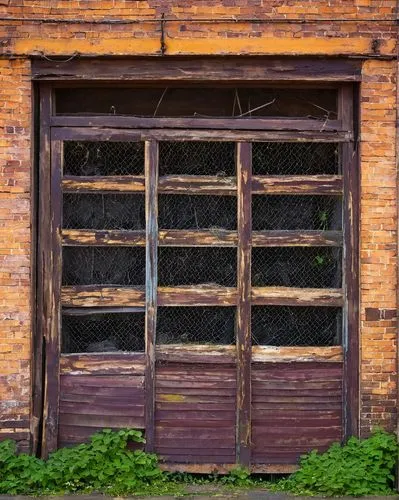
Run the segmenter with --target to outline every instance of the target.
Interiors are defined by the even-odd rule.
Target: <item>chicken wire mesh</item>
[[[225,177],[226,176],[235,176],[235,143],[231,142],[206,142],[195,141],[191,142],[161,142],[159,150],[159,176],[172,175],[205,175]]]
[[[201,247],[161,247],[158,251],[158,286],[196,285],[210,285],[235,286],[237,279],[237,250],[233,248]]]
[[[209,344],[230,345],[235,343],[235,307],[159,307],[157,315],[156,344]]]
[[[340,288],[342,281],[341,277],[342,273],[342,253],[340,248],[314,247],[278,247],[274,248],[252,248],[252,286],[275,286],[298,287],[321,288]]]
[[[141,285],[145,285],[145,248],[141,247],[64,247],[62,258],[63,262],[62,279],[62,284],[66,286],[101,284],[104,285],[124,285],[128,286]]]
[[[339,345],[341,342],[342,330],[342,308],[318,307],[261,306],[252,306],[252,313],[251,323],[252,335],[252,341],[253,345],[287,346],[326,346]]]
[[[252,230],[295,230],[299,229],[310,230],[342,230],[342,197],[313,195],[309,196],[287,195],[274,195],[270,196],[258,195],[252,196]]]
[[[334,143],[298,143],[269,142],[265,143],[253,143],[252,148],[252,171],[253,175],[313,175],[326,174],[333,175],[339,173],[339,145]]]
[[[94,352],[144,351],[145,345],[144,335],[145,327],[145,317],[144,313],[95,313],[91,314],[83,314],[75,315],[63,314],[62,319],[62,353]]]
[[[65,193],[63,196],[63,228],[68,229],[98,229],[141,230],[145,229],[145,195],[135,194],[80,194]]]
[[[161,194],[158,198],[159,227],[162,229],[213,229],[216,235],[219,229],[235,230],[237,227],[237,197],[231,196],[176,195]]]
[[[70,141],[65,141],[63,155],[63,174],[74,176],[97,176],[120,175],[140,175],[144,174],[144,142],[108,142]]]

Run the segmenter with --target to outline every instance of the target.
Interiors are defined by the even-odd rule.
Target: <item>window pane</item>
[[[275,247],[271,248],[253,248],[252,253],[252,286],[275,286],[321,288],[340,288],[342,280],[342,253],[340,248],[315,247]]]
[[[286,195],[254,195],[252,198],[252,226],[253,230],[295,230],[299,229],[310,230],[342,230],[342,198],[330,196]]]
[[[96,176],[119,175],[137,175],[144,174],[144,142],[98,142],[76,141],[64,141],[64,151],[63,174],[75,176]]]
[[[192,248],[162,247],[158,251],[158,282],[159,286],[193,285],[201,284],[228,286],[236,286],[237,251],[235,248],[216,248],[196,247]]]
[[[331,143],[275,143],[270,142],[266,143],[253,143],[252,148],[253,162],[252,175],[320,175],[322,174],[335,175],[339,174],[339,145]]]
[[[63,247],[63,274],[62,279],[63,285],[67,286],[100,284],[105,285],[123,285],[132,286],[145,284],[145,248],[141,247]]]
[[[342,334],[342,309],[331,307],[300,307],[278,306],[252,306],[252,339],[253,345],[288,346],[327,346],[340,345]]]
[[[72,315],[64,314],[62,318],[62,353],[97,352],[138,351],[144,351],[144,313],[94,313],[86,314]]]
[[[156,344],[216,344],[227,345],[234,344],[235,340],[235,308],[231,307],[158,307]]]
[[[96,229],[145,230],[145,195],[137,194],[77,194],[67,193],[63,195],[63,228],[68,229]]]

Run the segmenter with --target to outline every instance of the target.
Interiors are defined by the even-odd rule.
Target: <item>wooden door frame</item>
[[[55,284],[60,283],[60,266],[56,266],[60,255],[61,239],[57,225],[60,215],[53,203],[48,211],[48,199],[59,199],[61,193],[57,187],[61,185],[58,166],[53,164],[55,157],[60,157],[60,141],[73,137],[77,131],[81,139],[91,140],[131,138],[146,140],[148,144],[156,144],[156,140],[232,140],[240,142],[265,141],[297,141],[299,136],[302,140],[342,142],[343,162],[348,162],[349,168],[344,170],[344,235],[346,251],[346,267],[344,275],[352,277],[345,283],[345,301],[346,315],[351,334],[346,333],[344,344],[344,387],[345,436],[358,435],[359,423],[359,283],[358,265],[359,259],[359,175],[358,160],[352,134],[352,111],[347,102],[353,102],[351,89],[343,85],[340,90],[339,107],[342,118],[342,131],[282,130],[280,121],[277,130],[271,121],[269,130],[192,130],[185,131],[173,129],[137,129],[138,122],[131,118],[131,129],[126,129],[130,119],[125,117],[111,117],[102,124],[113,128],[97,128],[89,117],[80,122],[77,128],[75,118],[53,116],[52,84],[44,83],[40,89],[40,149],[39,172],[39,211],[41,218],[38,228],[38,287],[36,339],[33,360],[34,371],[33,416],[37,424],[34,428],[34,451],[39,450],[41,441],[41,455],[46,456],[57,447],[59,375],[59,340],[56,334],[59,322],[60,302]],[[241,463],[248,464],[250,437],[248,430],[250,398],[244,398],[239,420],[245,425],[238,425],[238,456]],[[241,387],[250,387],[250,359],[244,357],[239,364],[238,380]],[[248,291],[242,282],[239,295],[239,311],[248,315],[246,295]],[[157,295],[149,292],[147,305],[150,311],[154,306]],[[149,244],[146,255],[153,262],[155,245]],[[249,214],[238,224],[244,232],[250,218]],[[150,332],[153,327],[156,315],[152,315],[147,324],[146,331]],[[242,147],[242,165],[247,165],[248,152]],[[248,247],[243,243],[241,250],[244,261],[248,258]],[[154,345],[147,355],[151,366],[154,362]],[[152,241],[157,230],[154,224],[147,238]],[[148,146],[152,150],[153,166],[156,162],[156,146]],[[248,335],[242,332],[241,342],[248,347]],[[154,218],[156,211],[148,205],[148,216]],[[153,408],[146,408],[153,427]],[[150,370],[147,376],[153,387],[154,372]],[[154,266],[150,266],[149,273],[156,279]],[[149,163],[148,175],[155,175]],[[151,343],[151,335],[146,333],[146,341]],[[153,192],[148,191],[149,198],[153,198]],[[244,194],[239,204],[246,198]],[[151,435],[149,441],[151,447]]]

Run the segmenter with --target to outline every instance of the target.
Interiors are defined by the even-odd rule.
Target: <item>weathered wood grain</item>
[[[304,306],[324,306],[339,307],[343,305],[343,291],[340,289],[321,289],[301,288],[279,287],[252,287],[252,305],[281,305]]]
[[[87,354],[62,355],[60,359],[60,374],[79,375],[93,374],[94,375],[144,375],[145,357],[145,353],[117,354]]]
[[[311,361],[343,362],[343,350],[342,346],[324,347],[306,347],[298,346],[283,347],[261,346],[252,346],[252,362],[259,362],[277,363],[284,362],[306,362]]]
[[[361,81],[362,60],[337,58],[333,59],[320,58],[315,59],[292,57],[280,58],[272,57],[267,59],[255,56],[249,57],[241,56],[237,58],[233,56],[225,59],[212,57],[194,58],[136,58],[131,59],[121,58],[109,59],[105,65],[101,59],[92,59],[88,60],[76,58],[68,62],[47,61],[43,59],[32,59],[32,71],[33,79],[54,81],[61,80],[105,80],[153,82],[158,80],[195,81],[254,81],[259,82],[274,81],[295,81],[300,82],[308,80],[321,82],[354,81]]]
[[[252,194],[263,194],[316,195],[338,195],[343,193],[343,180],[341,175],[315,175],[301,176],[253,176],[252,181]]]
[[[109,193],[130,192],[135,193],[140,192],[144,192],[145,188],[145,176],[97,176],[93,177],[85,176],[64,176],[62,179],[62,189],[64,193],[90,193],[94,192]]]
[[[337,131],[342,130],[342,124],[340,120],[329,120],[326,122],[317,119],[257,117],[238,118],[195,118],[173,117],[169,118],[159,117],[115,116],[106,115],[96,116],[69,116],[60,115],[52,117],[51,126],[64,127],[91,127],[95,126],[99,127],[113,127],[117,128],[130,127],[146,129],[188,129],[193,128],[197,129],[244,130],[272,130],[313,131],[320,132],[321,129],[328,131]]]
[[[237,194],[237,180],[233,177],[203,176],[193,175],[168,175],[159,178],[159,193],[170,194],[186,194],[209,195],[228,195],[233,196]]]
[[[145,202],[146,224],[146,297],[145,302],[146,306],[145,323],[145,355],[146,359],[145,372],[145,419],[146,441],[145,447],[146,451],[150,453],[154,451],[155,433],[155,356],[157,309],[157,289],[158,277],[157,273],[158,265],[157,259],[158,229],[158,199],[157,195],[158,181],[158,164],[159,150],[158,143],[154,141],[146,141],[145,146]]]

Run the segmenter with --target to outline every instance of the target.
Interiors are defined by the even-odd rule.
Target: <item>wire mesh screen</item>
[[[342,308],[318,307],[261,306],[252,306],[252,341],[254,345],[289,346],[326,346],[339,345],[341,342],[342,330]]]
[[[322,288],[340,288],[342,280],[342,253],[340,248],[316,247],[282,247],[278,248],[252,248],[252,286],[276,286]]]
[[[311,175],[328,174],[333,175],[339,173],[339,148],[338,144],[330,143],[298,143],[269,142],[265,143],[253,143],[252,147],[253,165],[252,170],[254,175]]]
[[[235,307],[158,307],[157,322],[156,344],[211,344],[230,345],[235,343]]]
[[[237,250],[233,248],[199,247],[160,247],[158,253],[158,285],[163,286],[192,285],[208,285],[235,286],[237,278]]]
[[[63,195],[63,228],[74,229],[109,229],[132,230],[141,230],[145,229],[145,195],[137,194],[73,194],[67,193]]]
[[[144,174],[144,142],[99,142],[77,141],[64,141],[63,171],[64,175],[81,176],[134,175],[139,175]]]
[[[204,142],[194,141],[192,142],[161,142],[159,153],[159,175],[163,176],[168,175],[207,175],[224,177],[227,176],[235,176],[235,143],[231,142]]]
[[[145,284],[145,248],[141,247],[63,247],[63,262],[62,283],[67,286],[100,284],[107,285],[123,285],[132,286]]]
[[[311,230],[342,230],[342,197],[311,195],[313,196],[277,195],[268,196],[262,195],[254,195],[252,198],[252,230],[294,230],[298,229]]]
[[[158,197],[159,207],[159,227],[165,229],[213,229],[216,234],[219,229],[235,230],[237,227],[237,200],[235,196],[218,196],[188,195],[174,195],[162,194]]]
[[[64,314],[62,318],[62,352],[67,353],[90,352],[144,351],[144,326],[145,322],[143,313],[94,313],[74,315]]]

